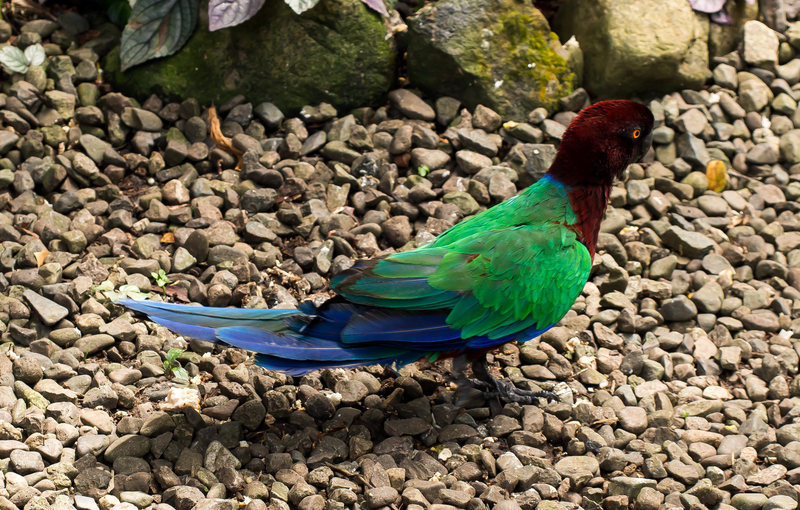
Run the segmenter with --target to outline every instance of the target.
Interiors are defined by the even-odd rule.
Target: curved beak
[[[651,130],[647,136],[641,143],[641,150],[637,158],[636,157],[634,162],[638,162],[642,160],[642,159],[649,151],[652,145],[653,134]]]

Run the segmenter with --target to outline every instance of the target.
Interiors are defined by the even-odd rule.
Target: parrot
[[[630,164],[640,160],[651,148],[654,116],[646,106],[630,100],[606,100],[582,109],[565,129],[551,165],[543,177],[517,195],[455,225],[424,246],[359,262],[330,278],[330,286],[337,296],[318,306],[307,300],[293,309],[253,309],[215,308],[141,300],[123,299],[118,302],[178,334],[203,341],[225,344],[255,352],[257,365],[296,377],[327,368],[351,368],[369,365],[388,365],[396,370],[410,363],[459,357],[471,361],[493,395],[517,402],[532,402],[550,392],[528,392],[488,375],[486,354],[510,341],[525,342],[543,334],[565,316],[588,282],[600,228],[615,179],[619,178]]]

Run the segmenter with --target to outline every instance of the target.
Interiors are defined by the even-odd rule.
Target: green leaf
[[[418,174],[422,177],[426,177],[430,172],[430,168],[426,165],[421,165],[417,170]]]
[[[320,0],[285,0],[287,5],[289,5],[297,14],[301,14],[307,10],[313,8]]]
[[[9,74],[16,73],[25,74],[28,69],[28,61],[23,51],[16,47],[11,45],[3,47],[0,51],[0,62]]]
[[[98,292],[112,291],[114,290],[114,286],[112,282],[108,280],[106,280],[92,288],[93,291]]]
[[[25,49],[24,54],[30,66],[39,66],[43,64],[46,58],[46,54],[42,45],[37,43]]]
[[[150,295],[147,293],[141,292],[137,286],[133,285],[122,285],[119,289],[119,294],[128,298],[140,300],[150,299]]]
[[[138,0],[133,7],[129,21],[122,33],[120,56],[122,71],[151,59],[163,57],[173,54],[184,45],[193,32],[198,18],[198,0]]]
[[[180,379],[188,381],[189,377],[187,372],[184,368],[180,367],[181,368],[174,368],[172,369],[173,375],[179,379]]]
[[[167,356],[167,361],[171,362],[176,361],[179,356],[185,352],[185,350],[177,348],[173,348],[168,351]]]

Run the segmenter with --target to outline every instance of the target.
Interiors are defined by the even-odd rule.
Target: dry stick
[[[208,115],[210,127],[210,134],[212,139],[218,147],[227,152],[234,154],[237,158],[236,170],[242,170],[242,152],[233,146],[231,140],[224,136],[221,130],[220,120],[217,116],[215,107],[212,103],[208,110]]]

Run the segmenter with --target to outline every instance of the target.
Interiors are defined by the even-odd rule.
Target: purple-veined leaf
[[[688,0],[693,9],[696,11],[707,13],[714,13],[722,9],[725,4],[726,0]]]
[[[384,16],[388,16],[387,10],[383,0],[362,0],[363,3],[373,10],[379,13]]]
[[[320,0],[285,0],[286,2],[295,13],[300,14],[314,7]]]
[[[120,54],[122,71],[151,59],[171,55],[184,45],[194,30],[198,17],[198,0],[137,0],[132,10],[131,15],[122,35]]]
[[[238,25],[246,21],[254,16],[264,4],[265,0],[210,0],[208,8],[209,22],[209,30],[214,31],[219,29]]]

